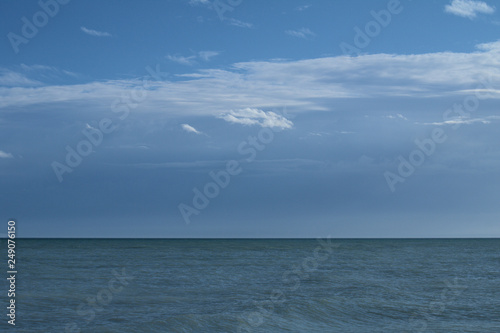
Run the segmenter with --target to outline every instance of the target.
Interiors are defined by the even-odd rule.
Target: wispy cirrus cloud
[[[28,78],[24,73],[20,73],[6,69],[0,69],[0,86],[22,87],[27,86],[37,86],[43,84],[39,81]]]
[[[471,19],[475,18],[479,14],[493,14],[495,11],[495,7],[490,6],[486,3],[482,1],[468,0],[452,0],[451,3],[445,6],[445,12],[455,15]]]
[[[232,18],[228,20],[228,23],[231,25],[244,28],[252,28],[255,26],[251,23],[250,23],[238,20],[236,19]]]
[[[79,76],[77,74],[66,70],[62,70],[55,67],[42,65],[27,65],[23,63],[12,68],[0,68],[0,86],[19,87],[40,86],[44,85],[43,81],[52,80],[58,81],[70,77],[74,78]]]
[[[389,115],[385,117],[391,119],[396,119],[409,120],[401,114],[397,113],[399,114],[393,115]]]
[[[458,117],[454,119],[438,122],[422,123],[420,124],[423,125],[444,126],[447,125],[469,125],[477,123],[484,124],[489,124],[494,120],[500,120],[500,116],[485,116],[487,117],[478,118]]]
[[[306,10],[312,6],[310,5],[300,5],[302,6],[298,6],[294,9],[297,11],[302,11]]]
[[[10,153],[5,152],[1,150],[0,151],[0,158],[13,158],[13,155]]]
[[[286,30],[285,33],[289,35],[294,37],[306,39],[306,38],[315,36],[315,32],[314,34],[310,29],[306,28],[300,28],[302,29],[292,30]]]
[[[218,51],[201,51],[191,56],[170,55],[170,54],[166,56],[167,59],[173,62],[175,62],[184,65],[191,66],[196,64],[198,59],[207,62],[211,60],[214,57],[220,54],[219,53]]]
[[[65,77],[71,77],[76,78],[80,76],[79,74],[52,66],[40,65],[36,64],[32,65],[27,65],[23,63],[19,66],[25,74],[31,75],[36,77],[37,76],[41,78],[53,78],[53,79]]]
[[[220,54],[216,51],[201,51],[199,52],[198,53],[198,57],[205,61],[210,61],[211,59],[212,58]]]
[[[191,6],[202,5],[209,5],[211,4],[210,0],[190,0],[189,3]]]
[[[244,108],[246,109],[234,110],[220,115],[219,118],[223,119],[228,122],[237,124],[248,125],[258,125],[262,127],[289,129],[293,127],[293,123],[289,120],[282,116],[270,111],[267,112],[262,110],[251,108]]]
[[[89,29],[83,26],[81,26],[80,29],[85,33],[92,36],[101,37],[112,37],[112,35],[111,34],[107,32],[103,32],[91,29]]]
[[[166,58],[171,61],[174,62],[184,65],[188,65],[190,66],[196,63],[195,58],[196,60],[196,56],[189,56],[187,57],[183,56],[171,55],[167,55]]]
[[[141,103],[141,112],[167,112],[173,114],[218,116],[224,110],[237,110],[249,107],[258,109],[288,106],[295,111],[317,111],[331,109],[331,101],[340,100],[346,103],[350,100],[360,103],[363,99],[384,98],[456,98],[473,94],[481,80],[488,82],[481,93],[490,99],[500,99],[500,64],[500,42],[478,44],[477,50],[468,53],[458,52],[441,52],[421,54],[374,54],[355,57],[341,56],[299,60],[255,61],[236,63],[226,68],[205,69],[186,73],[182,81],[151,81],[151,86],[148,90],[148,98]],[[98,81],[81,84],[25,86],[20,83],[16,86],[0,87],[0,107],[22,107],[47,103],[65,103],[64,108],[71,109],[71,104],[80,105],[85,104],[96,110],[108,109],[116,97],[131,93],[134,88],[141,87],[142,79]],[[390,113],[398,114],[399,110]]]

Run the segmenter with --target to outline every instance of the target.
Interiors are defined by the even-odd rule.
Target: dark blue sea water
[[[500,332],[500,239],[368,240],[209,240],[83,240],[17,239],[17,315],[15,329],[7,324],[7,282],[1,284],[3,314],[0,331],[6,332],[299,332]],[[0,244],[6,254],[7,245],[4,238]],[[7,270],[5,258],[4,277]]]

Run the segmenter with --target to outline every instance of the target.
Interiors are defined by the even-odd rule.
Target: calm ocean
[[[4,278],[1,287],[3,315],[0,331],[7,332],[325,332],[500,332],[500,239],[366,240],[202,240],[16,239],[17,282],[16,289],[16,327],[7,324],[7,283]],[[0,244],[5,254],[4,276],[7,276],[6,239],[1,239]]]

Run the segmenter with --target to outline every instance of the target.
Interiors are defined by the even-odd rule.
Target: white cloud
[[[449,120],[440,122],[422,123],[422,125],[444,126],[445,125],[461,125],[463,124],[468,125],[476,123],[486,124],[490,124],[492,120],[499,120],[500,116],[486,116],[488,117],[478,118],[474,118],[458,117],[454,119]]]
[[[19,65],[14,67],[16,70],[4,68],[0,68],[0,86],[20,87],[41,86],[44,84],[39,80],[46,79],[44,80],[51,79],[55,80],[64,79],[69,76],[78,77],[78,74],[64,70],[61,70],[51,66],[35,65],[27,65],[22,63]]]
[[[245,22],[232,18],[230,19],[229,20],[229,24],[235,26],[245,28],[253,28],[253,24]]]
[[[0,68],[0,86],[9,86],[13,87],[28,86],[37,86],[43,84],[36,80],[30,79],[23,74],[9,70]]]
[[[483,43],[476,45],[476,48],[483,51],[491,51],[500,52],[500,42],[492,42],[488,43]]]
[[[197,53],[199,57],[200,58],[205,61],[209,61],[210,59],[211,58],[216,56],[219,55],[219,52],[215,51],[201,51]]]
[[[309,132],[308,135],[311,136],[319,136],[317,137],[329,136],[330,134],[331,133],[323,132]]]
[[[399,114],[394,115],[390,115],[386,116],[386,118],[393,119],[398,119],[409,120],[401,114],[397,113]]]
[[[197,63],[196,59],[200,59],[204,61],[210,61],[211,59],[219,54],[219,52],[215,51],[201,51],[196,54],[197,55],[185,56],[168,55],[165,57],[171,61],[184,65],[186,65],[191,66],[196,64]]]
[[[486,3],[482,1],[468,0],[452,0],[451,4],[445,5],[445,12],[459,16],[464,17],[471,19],[475,18],[479,14],[491,14],[495,12],[495,8],[490,6]]]
[[[3,151],[0,150],[0,158],[13,158],[13,155],[11,153],[7,153]]]
[[[23,63],[19,66],[25,73],[29,73],[31,75],[39,75],[45,77],[49,76],[54,78],[59,77],[69,76],[74,77],[79,77],[79,74],[51,66],[41,65],[33,64],[35,65],[27,65]]]
[[[81,29],[83,32],[89,35],[99,37],[109,37],[113,36],[109,33],[107,32],[102,32],[95,30],[89,29],[85,27],[82,26]]]
[[[165,56],[171,61],[176,62],[180,64],[187,65],[192,65],[196,63],[195,60],[196,56],[189,56],[189,57],[170,55]]]
[[[182,129],[189,133],[194,133],[200,135],[198,134],[203,134],[203,133],[195,129],[195,128],[188,124],[181,124]]]
[[[259,125],[262,127],[278,128],[287,129],[292,128],[293,124],[291,121],[282,116],[270,111],[266,112],[262,110],[250,108],[244,108],[246,109],[233,110],[228,113],[223,114],[218,117],[228,122],[246,125]]]
[[[187,72],[180,81],[156,80],[150,79],[146,97],[133,112],[163,112],[175,115],[219,115],[224,110],[235,110],[247,108],[262,109],[280,108],[286,104],[293,113],[311,111],[332,110],[332,102],[341,99],[343,104],[351,100],[355,103],[367,98],[442,98],[455,99],[479,92],[488,99],[500,99],[500,46],[500,42],[481,44],[478,49],[468,53],[444,52],[405,55],[391,54],[375,54],[353,57],[341,56],[291,61],[253,61],[238,63],[224,69],[209,69]],[[0,88],[0,107],[24,107],[46,103],[58,103],[67,110],[78,109],[87,104],[89,110],[111,112],[111,104],[120,96],[135,96],[134,89],[143,88],[143,79],[97,81],[81,84],[27,86],[19,85]],[[400,103],[399,109],[386,112],[395,116],[402,108]],[[481,82],[486,82],[486,87],[479,87]]]
[[[306,39],[308,37],[316,36],[315,35],[310,29],[306,28],[300,28],[302,29],[294,30],[286,30],[285,33],[289,35],[294,37]]]
[[[303,11],[311,7],[311,5],[301,5],[303,6],[299,6],[294,9],[297,11]]]
[[[27,72],[34,71],[58,71],[55,67],[43,65],[27,65],[23,63],[19,65],[23,70]]]
[[[210,0],[190,0],[189,3],[191,6],[200,5],[208,5],[210,4]]]

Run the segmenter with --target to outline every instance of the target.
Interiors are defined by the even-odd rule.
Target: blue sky
[[[499,87],[500,79],[500,14],[493,1],[252,1],[244,0],[110,1],[3,1],[1,5],[0,102],[0,204],[4,220],[16,217],[22,237],[320,237],[499,237],[500,141]]]

